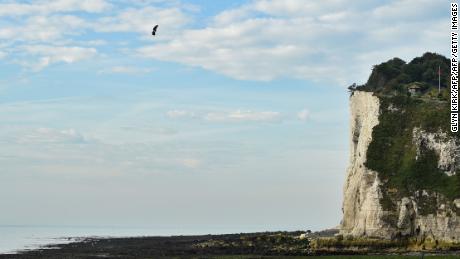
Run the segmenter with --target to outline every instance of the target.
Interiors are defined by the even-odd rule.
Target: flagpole
[[[438,94],[440,94],[440,64],[438,67]]]

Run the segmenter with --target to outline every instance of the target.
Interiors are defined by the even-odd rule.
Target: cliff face
[[[350,121],[351,129],[350,163],[344,188],[343,217],[341,225],[341,233],[355,236],[370,235],[374,235],[378,236],[385,232],[384,223],[381,219],[383,212],[382,208],[379,203],[380,197],[380,180],[376,172],[366,168],[364,164],[366,160],[367,149],[372,139],[372,130],[374,126],[378,124],[379,110],[379,99],[369,92],[356,91],[351,97],[350,104],[350,108],[351,116]]]
[[[422,239],[430,238],[434,240],[455,241],[460,241],[460,200],[457,195],[460,187],[456,173],[460,167],[460,143],[458,139],[440,130],[436,132],[428,132],[421,128],[409,126],[404,130],[409,138],[406,143],[401,144],[399,138],[391,143],[392,135],[383,137],[389,139],[388,148],[382,147],[382,160],[393,156],[402,157],[398,171],[391,171],[384,173],[369,169],[368,160],[368,150],[373,138],[374,128],[381,123],[382,113],[391,116],[398,113],[406,116],[409,111],[390,105],[382,106],[382,101],[371,92],[355,91],[350,98],[350,104],[351,116],[350,120],[351,130],[350,162],[344,187],[343,216],[341,224],[341,234],[346,235],[384,238],[388,239],[406,236],[416,237]],[[441,184],[432,186],[425,179],[431,173],[435,179],[442,179]],[[435,163],[426,164],[427,157],[436,159]],[[372,157],[373,161],[377,161],[380,155],[373,152]],[[394,186],[408,186],[404,190]],[[388,132],[384,130],[379,133],[378,137],[382,138],[382,132]],[[447,190],[442,189],[442,186],[449,186]],[[423,179],[419,184],[418,179]],[[412,170],[416,173],[407,172]]]

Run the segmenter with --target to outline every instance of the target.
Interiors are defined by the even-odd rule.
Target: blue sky
[[[36,1],[1,1],[0,7],[0,161],[2,168],[0,175],[0,224],[155,226],[187,232],[223,232],[269,230],[319,229],[338,225],[341,215],[342,188],[348,159],[348,94],[345,87],[355,82],[364,83],[374,65],[397,56],[407,61],[428,51],[447,55],[449,31],[449,1],[357,1],[255,0],[251,1],[121,0],[40,0]],[[149,35],[154,24],[159,24],[156,38]]]

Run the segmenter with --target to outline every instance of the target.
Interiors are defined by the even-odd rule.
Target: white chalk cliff
[[[374,96],[372,92],[355,91],[350,98],[350,108],[351,116],[350,120],[351,130],[350,162],[344,187],[343,216],[341,224],[341,233],[345,236],[350,235],[356,237],[373,237],[389,239],[401,236],[414,236],[436,240],[455,241],[460,241],[460,199],[449,201],[437,193],[421,190],[410,197],[403,197],[393,203],[397,204],[395,211],[385,211],[381,204],[382,195],[381,180],[378,173],[365,167],[367,149],[372,140],[372,130],[379,122],[380,101],[378,97]],[[439,156],[438,168],[442,169],[447,175],[453,175],[458,168],[460,159],[458,150],[460,146],[457,140],[448,137],[446,133],[429,133],[417,128],[413,128],[413,141],[417,146],[424,145],[435,151]],[[416,202],[421,196],[429,198],[436,211],[428,214],[419,212],[420,205]]]

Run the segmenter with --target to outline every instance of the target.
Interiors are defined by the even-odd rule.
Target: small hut
[[[419,82],[416,82],[408,84],[407,88],[409,93],[410,93],[411,96],[416,96],[421,94],[421,83]]]

